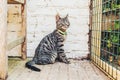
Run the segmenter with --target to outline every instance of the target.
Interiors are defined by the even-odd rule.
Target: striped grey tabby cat
[[[48,64],[52,64],[57,60],[61,62],[63,62],[67,64],[69,64],[70,63],[66,56],[64,52],[63,45],[64,47],[64,42],[67,35],[66,31],[70,24],[68,18],[68,14],[66,17],[62,18],[57,14],[56,17],[56,29],[51,33],[44,37],[39,44],[35,51],[35,54],[32,60],[27,62],[25,66],[30,69],[35,71],[39,71],[37,72],[41,71],[41,70],[34,66],[32,65],[37,64],[44,64],[42,65]]]

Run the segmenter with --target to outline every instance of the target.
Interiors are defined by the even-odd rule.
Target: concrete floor
[[[9,68],[8,79],[6,80],[111,80],[108,77],[97,68],[89,61],[85,60],[81,61],[80,59],[80,61],[76,60],[71,60],[71,64],[66,64],[58,62],[54,63],[56,64],[44,65],[34,65],[38,67],[43,71],[39,72],[32,71],[24,67],[24,63],[25,64],[27,60],[25,61],[23,61],[19,59],[12,59],[10,60],[9,61]]]

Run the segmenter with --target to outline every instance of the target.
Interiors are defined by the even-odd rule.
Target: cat
[[[68,15],[65,16],[67,17],[61,18],[59,15],[58,13],[56,16],[56,29],[51,33],[44,37],[40,42],[38,46],[35,51],[35,54],[32,60],[28,61],[25,65],[25,67],[26,67],[34,71],[36,71],[40,72],[42,70],[32,65],[37,64],[43,65],[47,64],[51,64],[55,63],[56,60],[62,62],[67,63],[65,64],[69,64],[70,62],[66,56],[66,54],[65,54],[63,46],[64,46],[64,42],[66,38],[67,34],[66,30],[69,28],[70,24],[69,20],[68,19]]]

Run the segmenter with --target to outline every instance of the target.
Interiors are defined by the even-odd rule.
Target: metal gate
[[[90,29],[92,33],[91,34],[91,58],[93,63],[109,76],[111,79],[120,80],[120,0],[91,0],[91,13],[92,17],[91,21],[91,25]]]

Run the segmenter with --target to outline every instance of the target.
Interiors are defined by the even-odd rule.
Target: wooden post
[[[7,0],[0,0],[0,80],[5,80],[7,76],[8,62],[7,64],[8,60],[6,53],[6,40],[7,26]]]
[[[24,0],[24,4],[22,4],[22,36],[24,36],[25,38],[24,39],[24,43],[23,41],[22,46],[21,49],[22,47],[21,52],[22,50],[21,55],[22,59],[25,60],[27,57],[26,50],[26,0]]]

